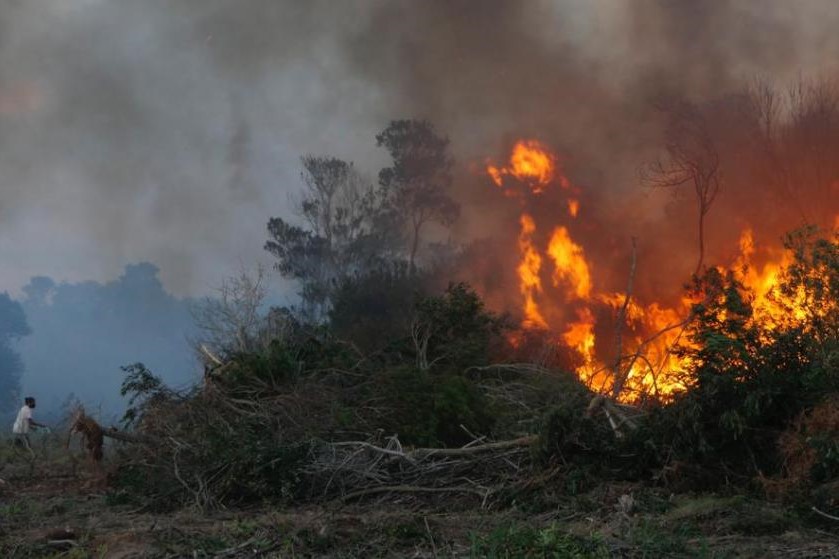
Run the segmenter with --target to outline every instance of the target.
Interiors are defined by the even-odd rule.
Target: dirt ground
[[[482,510],[479,503],[468,499],[418,502],[413,496],[383,496],[379,500],[356,503],[327,503],[287,509],[266,505],[243,510],[151,512],[135,505],[119,504],[110,491],[94,483],[83,462],[55,453],[32,470],[24,462],[7,463],[0,476],[0,557],[7,558],[265,557],[319,557],[352,558],[385,557],[670,557],[839,558],[839,522],[802,510],[747,497],[700,494],[671,495],[665,491],[628,484],[598,485],[576,495],[557,489],[526,496],[502,510]]]

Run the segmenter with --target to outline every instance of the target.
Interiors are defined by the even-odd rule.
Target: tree
[[[423,298],[416,303],[411,329],[411,340],[418,369],[448,368],[458,372],[468,367],[489,364],[491,346],[509,326],[508,317],[498,316],[486,309],[484,303],[474,290],[466,283],[451,284],[442,295]]]
[[[379,183],[390,194],[396,213],[407,223],[409,238],[409,267],[412,272],[416,272],[416,261],[423,231],[426,225],[433,222],[446,226],[451,225],[459,216],[459,207],[448,194],[452,181],[451,172],[453,161],[448,153],[448,139],[438,135],[431,124],[424,120],[399,120],[391,122],[385,130],[376,136],[377,146],[387,148],[394,165],[382,169],[379,174]]]
[[[376,190],[357,173],[352,164],[335,158],[307,156],[302,158],[303,169],[301,176],[304,187],[302,198],[295,203],[295,209],[303,224],[295,225],[279,217],[269,219],[268,230],[271,237],[264,247],[277,258],[276,268],[282,275],[301,281],[304,312],[311,318],[321,318],[329,309],[333,289],[337,280],[364,269],[386,255],[389,243],[386,202],[381,192]]]
[[[23,363],[18,353],[11,345],[13,341],[31,333],[22,306],[11,298],[7,293],[1,293],[0,298],[0,415],[9,413],[15,409],[20,398],[20,378],[24,368]]]
[[[403,333],[409,330],[412,315],[416,301],[426,293],[426,283],[424,275],[411,274],[403,261],[395,263],[384,263],[364,273],[355,274],[339,281],[336,287],[332,308],[329,313],[331,329],[342,339],[348,340],[365,353],[372,353],[383,349],[393,341],[392,337],[393,333]]]
[[[839,169],[839,160],[835,157],[839,144],[839,87],[833,82],[826,80],[806,81],[800,78],[784,94],[767,82],[756,80],[747,91],[745,109],[752,147],[756,151],[755,166],[760,181],[771,186],[783,204],[793,206],[800,216],[802,222],[816,224],[822,227],[834,226],[835,215],[833,206],[823,202],[833,196]]]
[[[698,209],[698,237],[699,253],[695,274],[700,274],[704,263],[705,249],[705,219],[720,189],[722,182],[720,159],[706,121],[699,107],[682,100],[668,103],[662,103],[661,108],[666,114],[668,122],[665,131],[665,147],[666,157],[657,159],[642,169],[642,180],[652,187],[661,188],[673,188],[688,184],[693,187],[696,197]]]
[[[213,297],[206,297],[191,309],[196,325],[201,333],[195,343],[198,353],[210,351],[227,358],[235,354],[255,351],[268,342],[261,339],[265,320],[262,311],[266,295],[264,284],[265,272],[262,267],[258,267],[253,275],[243,270],[236,276],[225,279],[217,289],[217,295]]]

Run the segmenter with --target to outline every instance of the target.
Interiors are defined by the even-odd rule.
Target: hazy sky
[[[241,266],[269,260],[263,249],[267,218],[288,212],[288,193],[298,187],[298,157],[303,153],[331,154],[353,160],[373,174],[382,160],[372,138],[391,118],[428,116],[450,135],[461,159],[493,154],[509,134],[537,134],[544,121],[582,154],[600,152],[607,158],[636,142],[630,133],[618,141],[614,127],[651,84],[702,95],[726,88],[732,80],[760,73],[783,79],[800,72],[823,71],[836,60],[839,10],[832,0],[673,1],[569,0],[395,1],[375,0],[0,0],[0,263],[0,289],[15,293],[35,274],[71,281],[116,279],[126,264],[146,260],[160,267],[165,288],[178,295],[203,293]]]

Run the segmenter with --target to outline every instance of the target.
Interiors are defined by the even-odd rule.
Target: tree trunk
[[[421,224],[415,224],[414,227],[414,231],[411,250],[410,254],[409,267],[410,274],[413,276],[416,271],[415,260],[418,249],[420,228],[421,228]]]
[[[707,209],[704,203],[700,199],[699,210],[698,232],[699,240],[699,255],[696,269],[694,273],[697,277],[700,273],[704,262],[704,218],[707,212]]]

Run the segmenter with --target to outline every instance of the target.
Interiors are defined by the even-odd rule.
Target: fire
[[[679,311],[665,308],[655,303],[645,306],[621,293],[605,293],[597,291],[584,247],[575,241],[567,225],[555,225],[545,246],[539,246],[538,226],[531,213],[525,211],[520,215],[519,263],[516,269],[522,301],[522,328],[559,332],[555,341],[572,349],[579,356],[580,364],[576,372],[584,382],[594,389],[606,392],[613,389],[615,370],[626,377],[623,383],[627,394],[646,394],[667,395],[683,387],[666,375],[676,365],[671,346],[682,336],[683,330],[677,327],[685,321]],[[576,195],[578,191],[559,170],[556,157],[536,140],[521,140],[513,147],[508,166],[487,165],[486,172],[496,185],[505,189],[505,193],[516,192],[516,188],[533,196],[542,195],[555,186],[568,195],[565,201],[568,217],[577,218],[581,204]],[[628,330],[623,339],[623,356],[608,366],[598,359],[597,320],[595,311],[605,308],[616,318],[621,311]],[[564,293],[562,308],[555,308],[545,295],[543,282],[550,279],[551,285]],[[651,339],[645,334],[660,333]]]
[[[541,257],[533,245],[532,236],[536,229],[535,224],[531,216],[524,214],[520,218],[521,230],[519,238],[519,247],[522,257],[517,270],[520,281],[520,288],[524,301],[524,313],[525,319],[523,325],[530,328],[547,328],[547,323],[541,314],[535,300],[535,295],[542,291],[540,272],[542,261]]]
[[[789,319],[802,320],[805,316],[803,293],[799,293],[792,302],[786,297],[783,305],[779,299],[780,295],[777,290],[783,270],[792,263],[793,258],[789,251],[768,251],[767,260],[760,268],[752,262],[756,251],[751,228],[746,227],[741,234],[739,242],[740,254],[736,260],[734,268],[739,281],[753,293],[754,299],[752,303],[755,315],[755,319],[768,328],[773,329]],[[793,311],[791,318],[785,305],[792,303]]]
[[[553,261],[555,266],[553,280],[555,285],[565,282],[570,288],[570,294],[581,299],[589,299],[592,289],[591,278],[588,265],[582,248],[572,240],[567,229],[561,226],[555,229],[547,249],[547,253]]]
[[[570,348],[578,357],[576,374],[591,389],[631,402],[650,397],[665,401],[686,388],[686,371],[691,364],[688,359],[677,354],[676,348],[689,346],[690,318],[695,301],[686,297],[670,307],[658,301],[644,302],[626,293],[606,291],[599,287],[583,245],[576,241],[570,227],[581,209],[580,190],[571,184],[557,164],[558,159],[536,140],[520,140],[513,147],[508,164],[503,166],[487,165],[486,174],[509,195],[519,197],[522,204],[516,273],[522,302],[522,330],[544,330],[556,344]],[[789,251],[756,248],[751,228],[744,228],[739,241],[739,254],[731,263],[736,277],[753,295],[754,320],[770,328],[806,317],[806,305],[803,292],[782,300],[778,287],[785,268],[793,261]],[[549,193],[550,197],[539,199],[542,206],[546,198],[563,204],[568,211],[554,214],[554,221],[569,220],[565,223],[539,224],[533,216],[546,213],[527,210],[527,205]]]
[[[541,144],[535,140],[523,140],[516,143],[509,159],[508,165],[499,167],[489,164],[486,169],[487,173],[498,187],[503,187],[504,176],[511,176],[529,186],[532,193],[537,194],[542,193],[547,186],[553,182],[556,176],[556,157],[552,154]],[[561,176],[559,183],[567,187],[568,181]]]
[[[578,214],[579,208],[579,201],[575,199],[568,199],[568,212],[571,217],[576,218]]]

